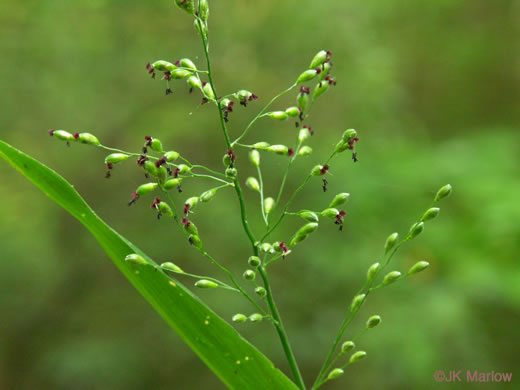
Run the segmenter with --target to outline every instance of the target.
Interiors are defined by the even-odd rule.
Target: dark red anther
[[[310,93],[310,89],[311,88],[302,86],[301,88],[300,86],[299,92],[303,94],[308,94]]]
[[[348,143],[348,147],[350,150],[354,150],[354,144],[359,141],[359,138],[357,137],[355,137],[351,139]]]
[[[321,67],[317,67],[316,69],[315,67],[316,74],[320,74],[322,71]]]
[[[74,139],[76,139],[76,141],[79,137],[79,133],[77,132],[73,134]]]
[[[190,206],[189,204],[185,204],[183,210],[184,215],[188,215],[190,212]]]
[[[303,125],[303,128],[307,128],[311,136],[314,134],[314,133],[311,126]]]
[[[292,148],[288,148],[288,156],[291,157],[293,156],[295,152]]]
[[[192,224],[191,223],[187,218],[183,218],[182,217],[181,222],[186,228],[190,228],[188,227]]]
[[[234,153],[230,148],[229,151],[228,149],[226,153],[230,158],[230,160],[232,164],[234,163],[236,159],[236,155]]]
[[[171,72],[169,71],[165,71],[164,74],[164,79],[168,81],[172,80],[171,79]]]
[[[132,194],[132,199],[128,204],[128,206],[130,206],[136,202],[139,198],[139,196],[135,190]]]
[[[324,165],[320,170],[320,175],[325,175],[328,171],[330,167],[328,165]]]
[[[48,132],[51,137],[52,135],[53,137],[55,130],[49,130]]]
[[[204,97],[203,96],[201,104],[203,104],[201,105],[205,104],[209,101],[208,98]]]
[[[137,160],[137,165],[139,166],[143,166],[144,164],[148,159],[146,156],[142,155],[141,154]]]
[[[176,167],[173,172],[173,176],[174,178],[178,178],[179,176],[180,169],[177,167]]]
[[[150,136],[145,136],[144,139],[146,140],[145,145],[146,146],[148,147],[151,146],[153,138]]]
[[[354,162],[354,163],[358,162],[357,153],[358,152],[354,152],[353,154],[352,152],[352,158]]]
[[[151,205],[152,210],[153,209],[157,209],[158,207],[158,205],[161,201],[161,199],[157,197],[156,197]]]
[[[155,70],[151,64],[149,63],[147,63],[146,66],[146,68],[153,79],[155,79]]]
[[[258,96],[254,94],[251,94],[248,99],[250,101],[257,100],[258,98]]]
[[[108,162],[110,163],[107,163],[107,169],[113,169],[114,164],[112,162]]]
[[[164,156],[160,158],[156,161],[155,166],[158,168],[163,165],[167,163],[167,161],[166,156],[165,158]]]
[[[341,210],[337,215],[336,217],[335,224],[339,225],[339,230],[342,231],[343,229],[343,219],[346,215],[347,214],[345,210]]]
[[[174,65],[178,66],[182,65],[181,64],[180,60],[176,60],[174,63]]]
[[[280,242],[279,244],[279,248],[281,249],[284,254],[288,252],[289,250],[285,242]]]

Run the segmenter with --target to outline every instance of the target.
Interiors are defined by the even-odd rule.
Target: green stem
[[[274,208],[277,206],[281,198],[285,185],[290,169],[291,166],[294,161],[298,155],[298,153],[302,145],[302,142],[299,142],[295,151],[294,156],[290,159],[284,174],[280,188],[278,195],[275,202]]]
[[[247,126],[244,131],[231,145],[232,146],[233,146],[243,138],[247,133],[252,126],[264,113],[271,105],[273,103],[280,97],[289,92],[297,86],[296,82],[293,85],[281,92],[270,100]]]
[[[264,201],[263,178],[262,180],[262,178],[261,169],[259,165],[257,167],[257,171],[259,179],[260,190],[260,194],[261,210],[262,216],[267,227],[269,226],[268,218],[265,212]]]

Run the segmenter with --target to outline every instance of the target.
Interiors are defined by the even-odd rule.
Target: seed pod
[[[199,24],[199,20],[195,18],[194,21],[194,26],[197,31],[201,36],[206,36],[207,38],[207,23],[200,23],[200,26]]]
[[[226,167],[229,167],[231,164],[232,163],[230,154],[226,153],[225,153],[222,158],[223,165]]]
[[[150,175],[154,177],[157,177],[158,173],[158,170],[156,166],[152,161],[148,160],[144,162],[143,167],[145,171],[146,172]]]
[[[298,139],[300,143],[302,143],[306,140],[311,136],[311,134],[308,128],[304,127],[299,132],[299,134]]]
[[[156,183],[145,183],[147,184],[140,185],[136,190],[136,194],[139,196],[143,196],[155,190],[158,186],[158,184]]]
[[[57,139],[69,142],[70,141],[75,141],[76,139],[72,134],[64,130],[52,130],[48,132],[52,136],[56,137]]]
[[[202,280],[198,280],[194,285],[199,288],[216,288],[220,286],[216,283],[212,281],[205,279],[200,279]]]
[[[170,75],[171,79],[182,79],[190,77],[193,73],[190,71],[186,69],[176,69],[172,71],[171,70]]]
[[[282,248],[280,246],[281,242],[279,241],[277,241],[272,244],[272,246],[274,251],[277,252],[282,252]]]
[[[193,0],[175,0],[176,3],[178,7],[182,9],[192,15],[194,14],[194,7]]]
[[[76,135],[78,136],[74,135],[75,136],[73,137],[78,139],[78,141],[85,144],[94,145],[99,145],[100,143],[98,139],[93,135],[89,133],[80,133]]]
[[[185,205],[187,205],[189,206],[189,210],[194,210],[197,205],[200,199],[199,197],[190,197],[185,201]]]
[[[286,112],[282,111],[275,111],[273,112],[269,112],[265,114],[267,116],[274,119],[281,120],[285,120],[288,118],[288,114]]]
[[[169,151],[164,154],[164,159],[165,157],[167,162],[172,162],[178,159],[179,155],[179,153],[175,151]]]
[[[291,117],[298,117],[300,114],[300,110],[298,107],[292,106],[294,107],[290,107],[285,110],[285,113]]]
[[[248,259],[248,263],[251,267],[256,268],[260,265],[261,262],[258,256],[250,256]]]
[[[440,210],[441,209],[437,208],[433,207],[433,208],[428,209],[424,214],[421,219],[422,222],[425,222],[429,220],[433,219],[439,214]]]
[[[347,202],[350,196],[350,194],[348,193],[339,193],[341,194],[337,194],[332,201],[329,206],[329,208],[333,208],[343,204]]]
[[[328,208],[324,210],[321,213],[322,216],[327,217],[334,220],[338,216],[339,212],[336,208]]]
[[[343,141],[347,143],[351,142],[356,136],[357,138],[357,133],[355,129],[349,129],[345,131],[342,137]]]
[[[243,274],[243,278],[247,280],[252,281],[255,279],[255,272],[251,270],[246,270]]]
[[[208,0],[199,0],[198,4],[199,8],[199,16],[205,21],[207,21],[209,16],[209,9]]]
[[[182,180],[182,178],[175,178],[167,181],[163,184],[164,189],[169,190],[175,188],[176,188],[181,184]]]
[[[199,198],[201,202],[205,202],[204,203],[209,201],[214,197],[216,193],[216,189],[210,189],[201,194],[200,198]]]
[[[397,242],[399,236],[397,232],[393,232],[395,233],[390,234],[387,239],[385,243],[384,250],[385,248],[385,255],[394,248]]]
[[[270,145],[269,143],[265,142],[258,142],[252,145],[252,147],[256,149],[262,150],[266,150]]]
[[[137,254],[130,254],[125,257],[125,261],[126,261],[141,265],[145,265],[149,263],[141,256]]]
[[[344,370],[340,368],[335,368],[328,374],[327,379],[328,380],[332,380],[337,378],[343,375],[344,374]]]
[[[182,67],[190,69],[196,71],[197,69],[195,65],[190,59],[186,58],[182,58],[181,60],[180,58],[180,63]]]
[[[385,276],[382,282],[383,285],[388,285],[398,280],[401,276],[402,275],[401,272],[397,271],[394,271],[390,272],[386,275]]]
[[[316,86],[313,93],[313,99],[317,99],[320,96],[325,92],[327,91],[329,87],[329,83],[326,81],[320,81]]]
[[[179,170],[179,174],[186,174],[190,172],[191,170],[191,168],[184,164],[181,164],[177,166],[178,170]]]
[[[408,275],[412,275],[420,272],[424,270],[429,267],[429,262],[425,261],[419,261],[413,266],[409,269],[408,274]]]
[[[305,82],[310,81],[316,77],[318,73],[315,69],[311,69],[304,71],[297,79],[296,84],[301,84]]]
[[[207,98],[211,100],[215,100],[215,96],[212,88],[210,83],[205,83],[202,88],[204,93]]]
[[[202,85],[200,80],[198,76],[194,75],[192,75],[186,79],[188,80],[186,81],[189,86],[193,88],[200,89]]]
[[[227,168],[225,171],[226,178],[227,177],[233,179],[235,179],[237,175],[237,171],[236,168]]]
[[[267,148],[268,151],[273,152],[280,155],[288,155],[288,147],[284,145],[272,145]]]
[[[299,156],[306,156],[311,154],[312,152],[312,148],[309,146],[306,145],[301,147],[298,153]]]
[[[319,221],[319,217],[318,216],[315,212],[307,210],[302,210],[297,213],[301,218],[310,222],[317,222]]]
[[[199,249],[201,249],[203,245],[202,246],[202,242],[197,234],[193,234],[188,237],[188,239],[189,243],[193,246]]]
[[[173,217],[173,213],[172,210],[168,204],[164,202],[159,202],[157,205],[157,207],[160,213],[164,215],[166,215],[170,217]]]
[[[314,222],[310,222],[312,223],[308,223],[302,227],[297,231],[296,235],[305,236],[312,233],[317,230],[318,226],[319,226],[318,223]]]
[[[419,235],[424,229],[424,223],[422,222],[418,222],[420,223],[415,223],[411,228],[409,233],[410,235],[410,239],[412,239]]]
[[[349,144],[342,139],[337,143],[337,144],[335,148],[335,153],[340,153],[348,149],[349,149]]]
[[[126,154],[120,153],[112,153],[105,158],[105,164],[115,164],[128,159],[130,156]]]
[[[371,329],[375,327],[381,323],[381,317],[378,315],[373,315],[367,320],[366,327],[367,329]]]
[[[260,164],[260,154],[257,149],[252,149],[249,153],[249,159],[254,166],[258,167]]]
[[[330,71],[330,70],[332,67],[329,61],[322,64],[322,70],[320,74],[319,75],[319,80],[321,81],[325,80]]]
[[[260,191],[260,187],[259,183],[257,179],[253,177],[248,177],[246,181],[246,186],[252,190],[258,192]]]
[[[437,193],[435,197],[434,202],[437,202],[447,197],[451,194],[452,190],[452,186],[450,184],[446,184],[448,185],[443,186]]]
[[[301,90],[297,96],[297,104],[304,113],[309,101],[309,94],[305,92],[301,92]]]
[[[271,197],[268,197],[264,199],[264,210],[267,215],[271,212],[275,204],[275,200]]]
[[[307,238],[307,235],[295,235],[289,242],[288,246],[292,248],[293,247],[299,243],[303,241]]]
[[[165,72],[169,71],[170,72],[177,68],[175,65],[169,62],[163,60],[159,60],[150,65],[154,68],[154,69],[161,72]]]
[[[232,318],[232,321],[238,323],[242,323],[246,321],[247,321],[247,316],[246,316],[243,314],[237,313],[239,314],[235,314]]]
[[[349,361],[350,363],[354,363],[362,359],[367,355],[365,351],[357,351],[359,352],[355,352],[350,358]]]
[[[323,167],[322,165],[315,165],[311,171],[311,176],[320,176],[322,171]]]
[[[263,316],[262,315],[258,313],[255,313],[249,316],[249,320],[252,322],[260,322],[263,318]]]
[[[157,172],[156,176],[158,180],[160,183],[164,183],[168,175],[168,172],[164,166],[161,166],[157,168]]]
[[[355,343],[352,341],[347,341],[343,343],[341,347],[341,353],[345,353],[349,352],[355,348]]]
[[[323,50],[321,50],[316,54],[311,62],[309,69],[313,69],[316,68],[324,63],[327,59],[328,55],[327,51]]]
[[[175,264],[171,262],[165,262],[160,265],[161,268],[166,270],[169,271],[177,273],[184,273],[184,272],[180,267]]]
[[[367,272],[367,283],[371,283],[374,279],[381,268],[381,267],[380,263],[373,263],[369,268]]]
[[[261,286],[257,287],[256,286],[255,290],[254,290],[257,295],[261,297],[265,297],[267,292],[266,293],[266,289],[263,287],[259,287]]]
[[[274,249],[272,245],[273,244],[266,243],[262,243],[259,247],[259,248],[262,252],[269,253],[274,253]]]
[[[353,299],[350,306],[350,311],[353,313],[358,311],[363,303],[364,303],[366,296],[365,294],[358,294],[360,295],[356,295]]]

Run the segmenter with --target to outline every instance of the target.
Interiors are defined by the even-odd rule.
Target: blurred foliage
[[[357,342],[370,357],[347,370],[344,378],[326,388],[387,389],[443,387],[432,380],[433,371],[455,369],[513,371],[517,366],[515,346],[520,343],[520,274],[517,258],[520,252],[520,163],[519,56],[514,37],[520,33],[520,2],[514,1],[461,0],[365,2],[260,1],[223,0],[211,2],[210,35],[217,88],[222,94],[246,87],[262,99],[232,114],[231,131],[236,136],[266,100],[291,84],[319,48],[332,50],[338,85],[319,100],[309,121],[317,134],[311,139],[314,155],[298,161],[288,184],[294,189],[313,165],[329,152],[345,127],[355,127],[361,135],[357,165],[344,155],[333,163],[329,192],[323,193],[319,182],[311,182],[293,207],[322,209],[338,191],[352,193],[344,233],[326,223],[285,261],[270,268],[276,295],[305,378],[310,381],[317,372],[352,294],[361,286],[367,267],[379,258],[386,235],[394,231],[403,233],[430,203],[436,189],[449,181],[455,194],[441,204],[441,216],[427,225],[424,233],[399,253],[393,265],[402,270],[421,259],[433,264],[427,272],[373,295],[347,337],[357,334],[365,317],[378,312],[384,322]],[[150,80],[143,65],[150,60],[190,57],[202,64],[201,47],[189,18],[167,0],[149,2],[125,1],[4,0],[0,5],[1,59],[0,136],[68,177],[103,219],[159,261],[171,260],[194,273],[208,271],[208,265],[165,220],[158,223],[145,203],[129,209],[125,203],[143,175],[130,164],[116,168],[111,180],[104,180],[103,152],[75,145],[69,149],[46,135],[49,128],[91,130],[106,144],[137,151],[144,135],[153,135],[191,159],[220,169],[224,145],[213,106],[200,106],[199,96],[189,95],[183,82],[174,85],[175,93],[165,98],[163,83]],[[120,275],[86,231],[5,164],[0,164],[0,246],[3,252],[0,267],[0,389],[219,389],[223,386]],[[210,252],[241,274],[250,250],[239,222],[238,205],[232,191],[222,190],[208,207],[201,207],[195,218]],[[287,369],[275,332],[267,323],[240,326],[240,331],[281,367]],[[245,141],[292,143],[297,134],[292,123],[259,122]],[[239,296],[198,292],[225,318],[250,309]],[[266,155],[263,163],[267,194],[275,194],[286,158]],[[248,193],[248,209],[257,232],[262,227],[255,194]],[[287,219],[276,238],[287,239],[301,221]],[[183,196],[199,193],[208,183],[186,184]],[[294,94],[279,101],[280,109],[292,103]],[[247,176],[246,153],[238,154]]]

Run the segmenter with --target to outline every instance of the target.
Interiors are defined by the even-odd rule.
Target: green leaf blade
[[[122,273],[190,347],[222,381],[229,389],[244,390],[296,390],[299,388],[272,364],[261,352],[240,336],[238,332],[203,303],[178,281],[167,276],[148,256],[102,221],[68,182],[54,171],[4,142],[0,140],[0,156],[18,170],[43,192],[77,219],[88,229]],[[123,260],[130,253],[137,253],[149,261],[148,265],[137,265]]]

